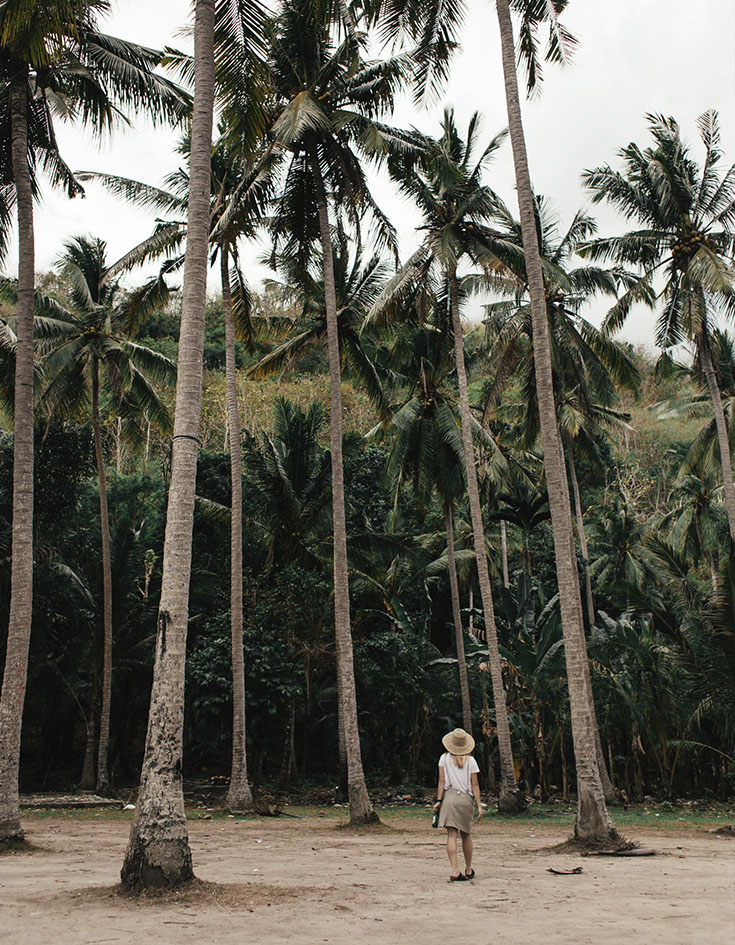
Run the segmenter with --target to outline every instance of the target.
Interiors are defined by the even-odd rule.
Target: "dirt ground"
[[[496,821],[489,815],[475,832],[475,881],[450,885],[442,831],[431,830],[428,817],[384,816],[385,827],[357,832],[340,826],[334,818],[313,813],[300,819],[192,820],[190,839],[199,886],[163,899],[132,901],[121,897],[116,887],[130,824],[121,816],[56,814],[26,821],[27,835],[35,851],[0,856],[0,940],[7,945],[111,945],[117,943],[176,945],[282,945],[444,945],[455,940],[479,945],[545,945],[735,945],[735,840],[700,829],[636,829],[636,839],[660,855],[625,859],[584,857],[552,849],[568,835],[566,824]],[[577,875],[554,876],[546,870],[579,867],[584,871]]]

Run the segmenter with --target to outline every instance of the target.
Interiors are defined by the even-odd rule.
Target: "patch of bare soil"
[[[297,888],[255,883],[241,884],[208,882],[197,879],[173,891],[144,893],[137,896],[128,895],[118,886],[92,886],[73,894],[77,904],[94,903],[119,899],[134,908],[144,909],[148,906],[168,905],[190,907],[212,905],[216,907],[243,907],[253,911],[253,906],[262,905],[268,907],[297,899],[313,898],[319,900],[332,890],[305,886]],[[56,908],[64,906],[68,894],[60,893],[55,897],[40,897],[35,904],[49,904]]]
[[[28,840],[44,848],[44,854],[0,859],[0,938],[9,945],[128,945],[242,945],[243,941],[259,945],[442,945],[456,938],[458,928],[477,945],[505,945],[536,942],[553,945],[729,945],[735,926],[735,867],[729,841],[689,830],[640,831],[635,839],[665,855],[630,859],[583,857],[549,848],[563,839],[564,826],[484,820],[475,833],[474,881],[450,884],[442,831],[432,830],[428,823],[384,818],[392,829],[345,831],[329,818],[193,821],[189,828],[197,882],[165,896],[130,899],[119,894],[119,872],[127,840],[128,823],[63,816],[26,822]]]

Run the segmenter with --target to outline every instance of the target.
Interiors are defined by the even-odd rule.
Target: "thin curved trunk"
[[[586,599],[588,618],[590,628],[594,625],[595,615],[590,572],[588,549],[585,534],[581,501],[572,446],[567,442],[566,449],[566,454],[575,510],[575,514],[585,577]],[[617,799],[617,793],[609,776],[601,739],[594,699],[589,666],[589,660],[586,660],[586,683],[594,727],[595,749],[601,782],[606,803],[614,803]],[[586,653],[586,639],[583,643]]]
[[[464,730],[472,734],[472,713],[461,614],[459,590],[456,565],[454,538],[454,523],[451,504],[447,504],[445,512],[445,520],[447,539],[447,554],[450,588],[459,676],[461,701]]]
[[[455,348],[455,358],[458,381],[462,440],[477,569],[483,607],[491,678],[496,717],[501,775],[499,809],[505,811],[520,810],[524,805],[516,780],[497,634],[492,593],[486,554],[484,530],[477,479],[463,340],[459,308],[457,272],[450,272],[448,276],[451,314]]]
[[[96,714],[97,688],[95,683],[89,717],[86,721],[86,732],[85,751],[82,770],[79,783],[79,789],[82,791],[92,791],[95,787],[95,751],[97,738],[96,737]]]
[[[701,362],[713,407],[723,476],[724,493],[731,539],[735,542],[735,485],[733,481],[733,468],[727,426],[723,408],[720,390],[713,364],[707,336],[703,333],[697,340]]]
[[[338,769],[337,798],[340,802],[344,802],[348,800],[349,792],[349,785],[347,751],[344,729],[344,710],[342,702],[342,689],[339,671],[337,674],[336,686],[337,704],[338,748]]]
[[[617,833],[606,807],[596,753],[594,716],[591,712],[591,693],[587,692],[588,663],[585,644],[581,599],[571,518],[570,498],[555,408],[546,299],[534,212],[534,197],[530,179],[518,90],[512,22],[509,0],[496,0],[499,25],[509,126],[514,163],[523,243],[531,304],[534,360],[541,435],[553,532],[568,683],[572,732],[577,772],[578,800],[575,834],[578,839],[607,841],[616,837]]]
[[[118,416],[117,420],[116,441],[116,471],[119,476],[122,472],[122,418]]]
[[[212,126],[214,97],[214,0],[197,0],[195,10],[195,90],[192,120],[187,239],[180,332],[172,456],[154,670],[146,745],[136,812],[121,874],[124,889],[174,888],[193,878],[182,785],[182,753],[185,659],[197,458],[201,412],[204,333],[208,261]]]
[[[229,257],[227,247],[223,245],[220,249],[221,281],[225,329],[227,424],[229,431],[231,484],[231,542],[230,599],[233,689],[232,761],[230,784],[226,800],[227,808],[236,811],[247,811],[253,809],[253,799],[247,773],[246,737],[245,676],[243,645],[243,572],[242,549],[243,536],[242,517],[242,461],[239,406],[238,402],[234,322],[229,279]]]
[[[18,227],[18,288],[14,396],[14,424],[10,610],[2,691],[0,695],[0,841],[23,840],[19,806],[19,776],[21,733],[26,686],[32,615],[33,583],[34,386],[34,353],[33,330],[34,302],[34,241],[33,200],[28,158],[27,68],[23,70],[11,80],[11,156],[17,203]]]
[[[333,559],[336,656],[339,679],[339,703],[347,757],[350,823],[366,823],[377,819],[367,792],[361,758],[351,630],[344,484],[342,450],[342,417],[340,357],[333,255],[327,201],[316,148],[312,146],[309,155],[318,208],[323,260],[328,355],[330,379],[330,435],[334,552]]]
[[[279,791],[283,791],[290,782],[293,774],[296,768],[295,745],[295,728],[296,706],[295,701],[293,698],[289,704],[287,715],[283,750],[280,768],[277,782]]]
[[[510,586],[509,576],[508,555],[507,528],[505,520],[501,520],[500,523],[501,545],[502,567],[504,588],[508,589]]]
[[[581,504],[581,499],[572,447],[567,443],[566,452],[575,511],[578,538],[583,560],[583,566],[585,578],[585,587],[588,623],[591,628],[594,624],[595,620],[594,598],[593,598],[588,548],[584,528],[583,514]]]
[[[109,520],[106,473],[101,438],[99,403],[99,365],[95,357],[92,368],[92,419],[94,446],[99,487],[103,590],[103,650],[101,698],[98,743],[96,792],[103,796],[110,793],[110,785],[108,769],[109,730],[110,726],[113,634],[112,629],[112,586]]]

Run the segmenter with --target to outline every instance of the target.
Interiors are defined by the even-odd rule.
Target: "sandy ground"
[[[558,824],[496,823],[488,816],[475,834],[475,881],[450,885],[442,835],[426,822],[398,820],[375,831],[349,831],[329,820],[191,821],[190,836],[196,874],[204,882],[198,888],[160,900],[129,901],[115,889],[127,839],[128,823],[65,816],[27,821],[27,838],[38,847],[34,852],[0,856],[0,942],[9,945],[109,945],[116,943],[196,945],[323,945],[441,945],[458,941],[474,945],[558,945],[735,945],[735,840],[698,830],[639,833],[637,839],[659,851],[657,857],[621,859],[583,857],[550,849],[566,837]],[[570,869],[582,866],[580,875],[555,876],[547,868]]]

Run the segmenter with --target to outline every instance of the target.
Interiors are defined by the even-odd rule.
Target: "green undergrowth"
[[[735,822],[735,805],[713,804],[702,810],[685,805],[659,810],[646,807],[610,808],[611,815],[621,834],[634,836],[637,828],[664,830],[715,829]],[[232,816],[222,809],[196,807],[187,809],[187,817],[191,822],[206,821],[242,821],[265,822],[276,820],[295,823],[326,822],[339,826],[348,822],[349,812],[347,805],[322,807],[293,805],[285,807],[281,816],[277,818],[264,817],[258,814]],[[573,807],[548,808],[537,804],[519,815],[503,815],[488,807],[482,823],[487,826],[524,825],[534,827],[542,825],[572,827],[575,814]],[[75,821],[131,821],[134,811],[89,809],[79,810],[40,809],[23,811],[23,819],[29,821],[52,819]],[[380,805],[376,809],[383,825],[393,828],[413,826],[423,821],[430,830],[431,809],[424,805]]]

